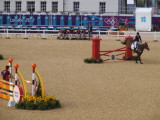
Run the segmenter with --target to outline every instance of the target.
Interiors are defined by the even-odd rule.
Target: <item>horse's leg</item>
[[[143,64],[143,62],[141,60],[141,56],[140,54],[139,59],[140,63]]]
[[[139,53],[137,53],[136,62],[137,63],[138,63],[139,57]]]

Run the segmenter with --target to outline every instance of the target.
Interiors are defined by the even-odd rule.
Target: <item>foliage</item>
[[[132,56],[132,60],[135,61],[136,61],[137,57],[138,56]]]
[[[3,55],[0,54],[0,60],[3,60],[4,59]]]
[[[42,95],[42,92],[40,83],[39,82],[38,87],[36,93],[37,98],[38,97]]]
[[[130,59],[126,59],[124,55],[123,58],[125,60],[129,60],[136,61],[137,57],[138,56],[132,56],[132,58]]]
[[[103,63],[103,59],[99,58],[101,59],[88,58],[87,58],[83,60],[85,61],[83,62],[88,63]]]
[[[16,108],[21,109],[36,110],[46,110],[50,109],[57,108],[61,107],[59,100],[56,100],[54,96],[46,96],[43,98],[39,96],[40,97],[32,96],[26,95],[28,96],[24,96],[22,99],[22,101],[16,104]]]

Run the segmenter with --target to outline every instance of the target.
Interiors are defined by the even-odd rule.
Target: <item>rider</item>
[[[135,41],[140,42],[138,43],[142,43],[142,40],[140,35],[138,31],[137,34],[135,37]]]
[[[138,31],[137,33],[134,40],[134,52],[136,49],[138,44],[142,43],[142,40],[140,35]]]

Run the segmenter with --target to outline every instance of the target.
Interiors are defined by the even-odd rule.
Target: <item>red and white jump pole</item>
[[[35,72],[36,64],[32,64],[32,96],[35,96],[35,88],[34,90],[35,86],[34,87],[35,84]]]

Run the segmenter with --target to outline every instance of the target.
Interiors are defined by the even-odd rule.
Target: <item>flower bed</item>
[[[46,96],[43,98],[39,96],[40,97],[32,96],[26,95],[28,96],[23,97],[21,102],[20,102],[16,104],[16,108],[21,109],[36,110],[46,110],[50,109],[57,108],[61,107],[60,102],[57,100],[56,100],[54,96]]]

